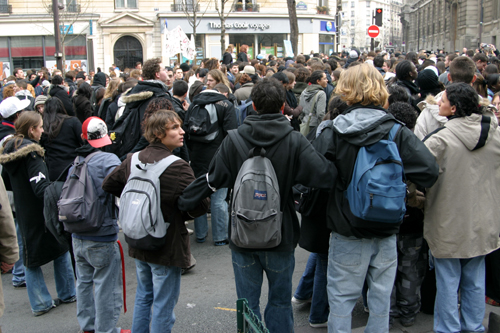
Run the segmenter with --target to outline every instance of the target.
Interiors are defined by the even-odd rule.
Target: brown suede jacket
[[[165,246],[161,249],[156,251],[148,251],[136,249],[129,246],[129,255],[134,258],[150,263],[185,268],[189,267],[191,258],[189,236],[184,221],[200,216],[207,212],[209,204],[209,199],[204,199],[193,211],[187,212],[181,212],[177,207],[177,200],[184,190],[195,178],[192,170],[188,163],[181,159],[171,164],[160,177],[161,195],[161,207],[165,220],[171,223],[167,231],[167,237]],[[130,174],[130,167],[132,154],[129,154],[126,160],[105,178],[102,186],[104,190],[116,196],[120,196]],[[144,163],[153,163],[169,156],[172,154],[166,146],[160,143],[153,143],[140,152],[139,156],[139,160]]]

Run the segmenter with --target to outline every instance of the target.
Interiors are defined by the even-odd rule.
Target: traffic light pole
[[[374,51],[375,45],[374,46],[375,42],[373,37],[372,36],[371,41],[370,51]],[[376,22],[374,22],[375,20],[375,14],[372,10],[372,25]]]

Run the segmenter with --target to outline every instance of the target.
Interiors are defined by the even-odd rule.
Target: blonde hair
[[[121,80],[117,78],[112,78],[108,84],[108,86],[107,86],[104,94],[103,99],[112,97],[114,91],[118,89],[118,86],[121,82]]]
[[[340,98],[350,105],[357,104],[368,105],[372,104],[376,106],[383,106],[387,100],[389,96],[383,77],[380,74],[375,68],[375,67],[369,64],[362,64],[357,66],[352,67],[341,73],[335,92],[342,97]]]

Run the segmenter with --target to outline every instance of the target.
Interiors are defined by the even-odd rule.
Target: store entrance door
[[[234,58],[237,59],[237,55],[239,54],[241,45],[248,45],[248,51],[247,53],[249,60],[255,58],[255,50],[254,46],[255,38],[253,34],[230,34],[229,37],[229,43],[235,46],[234,51]]]
[[[143,52],[141,43],[135,38],[131,36],[125,36],[118,39],[114,46],[114,62],[120,69],[131,68],[135,67],[136,62],[143,62]]]

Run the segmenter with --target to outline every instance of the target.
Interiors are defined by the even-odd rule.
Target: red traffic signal
[[[382,21],[383,9],[381,8],[376,8],[375,15],[375,25],[380,26],[378,27],[382,26]]]

